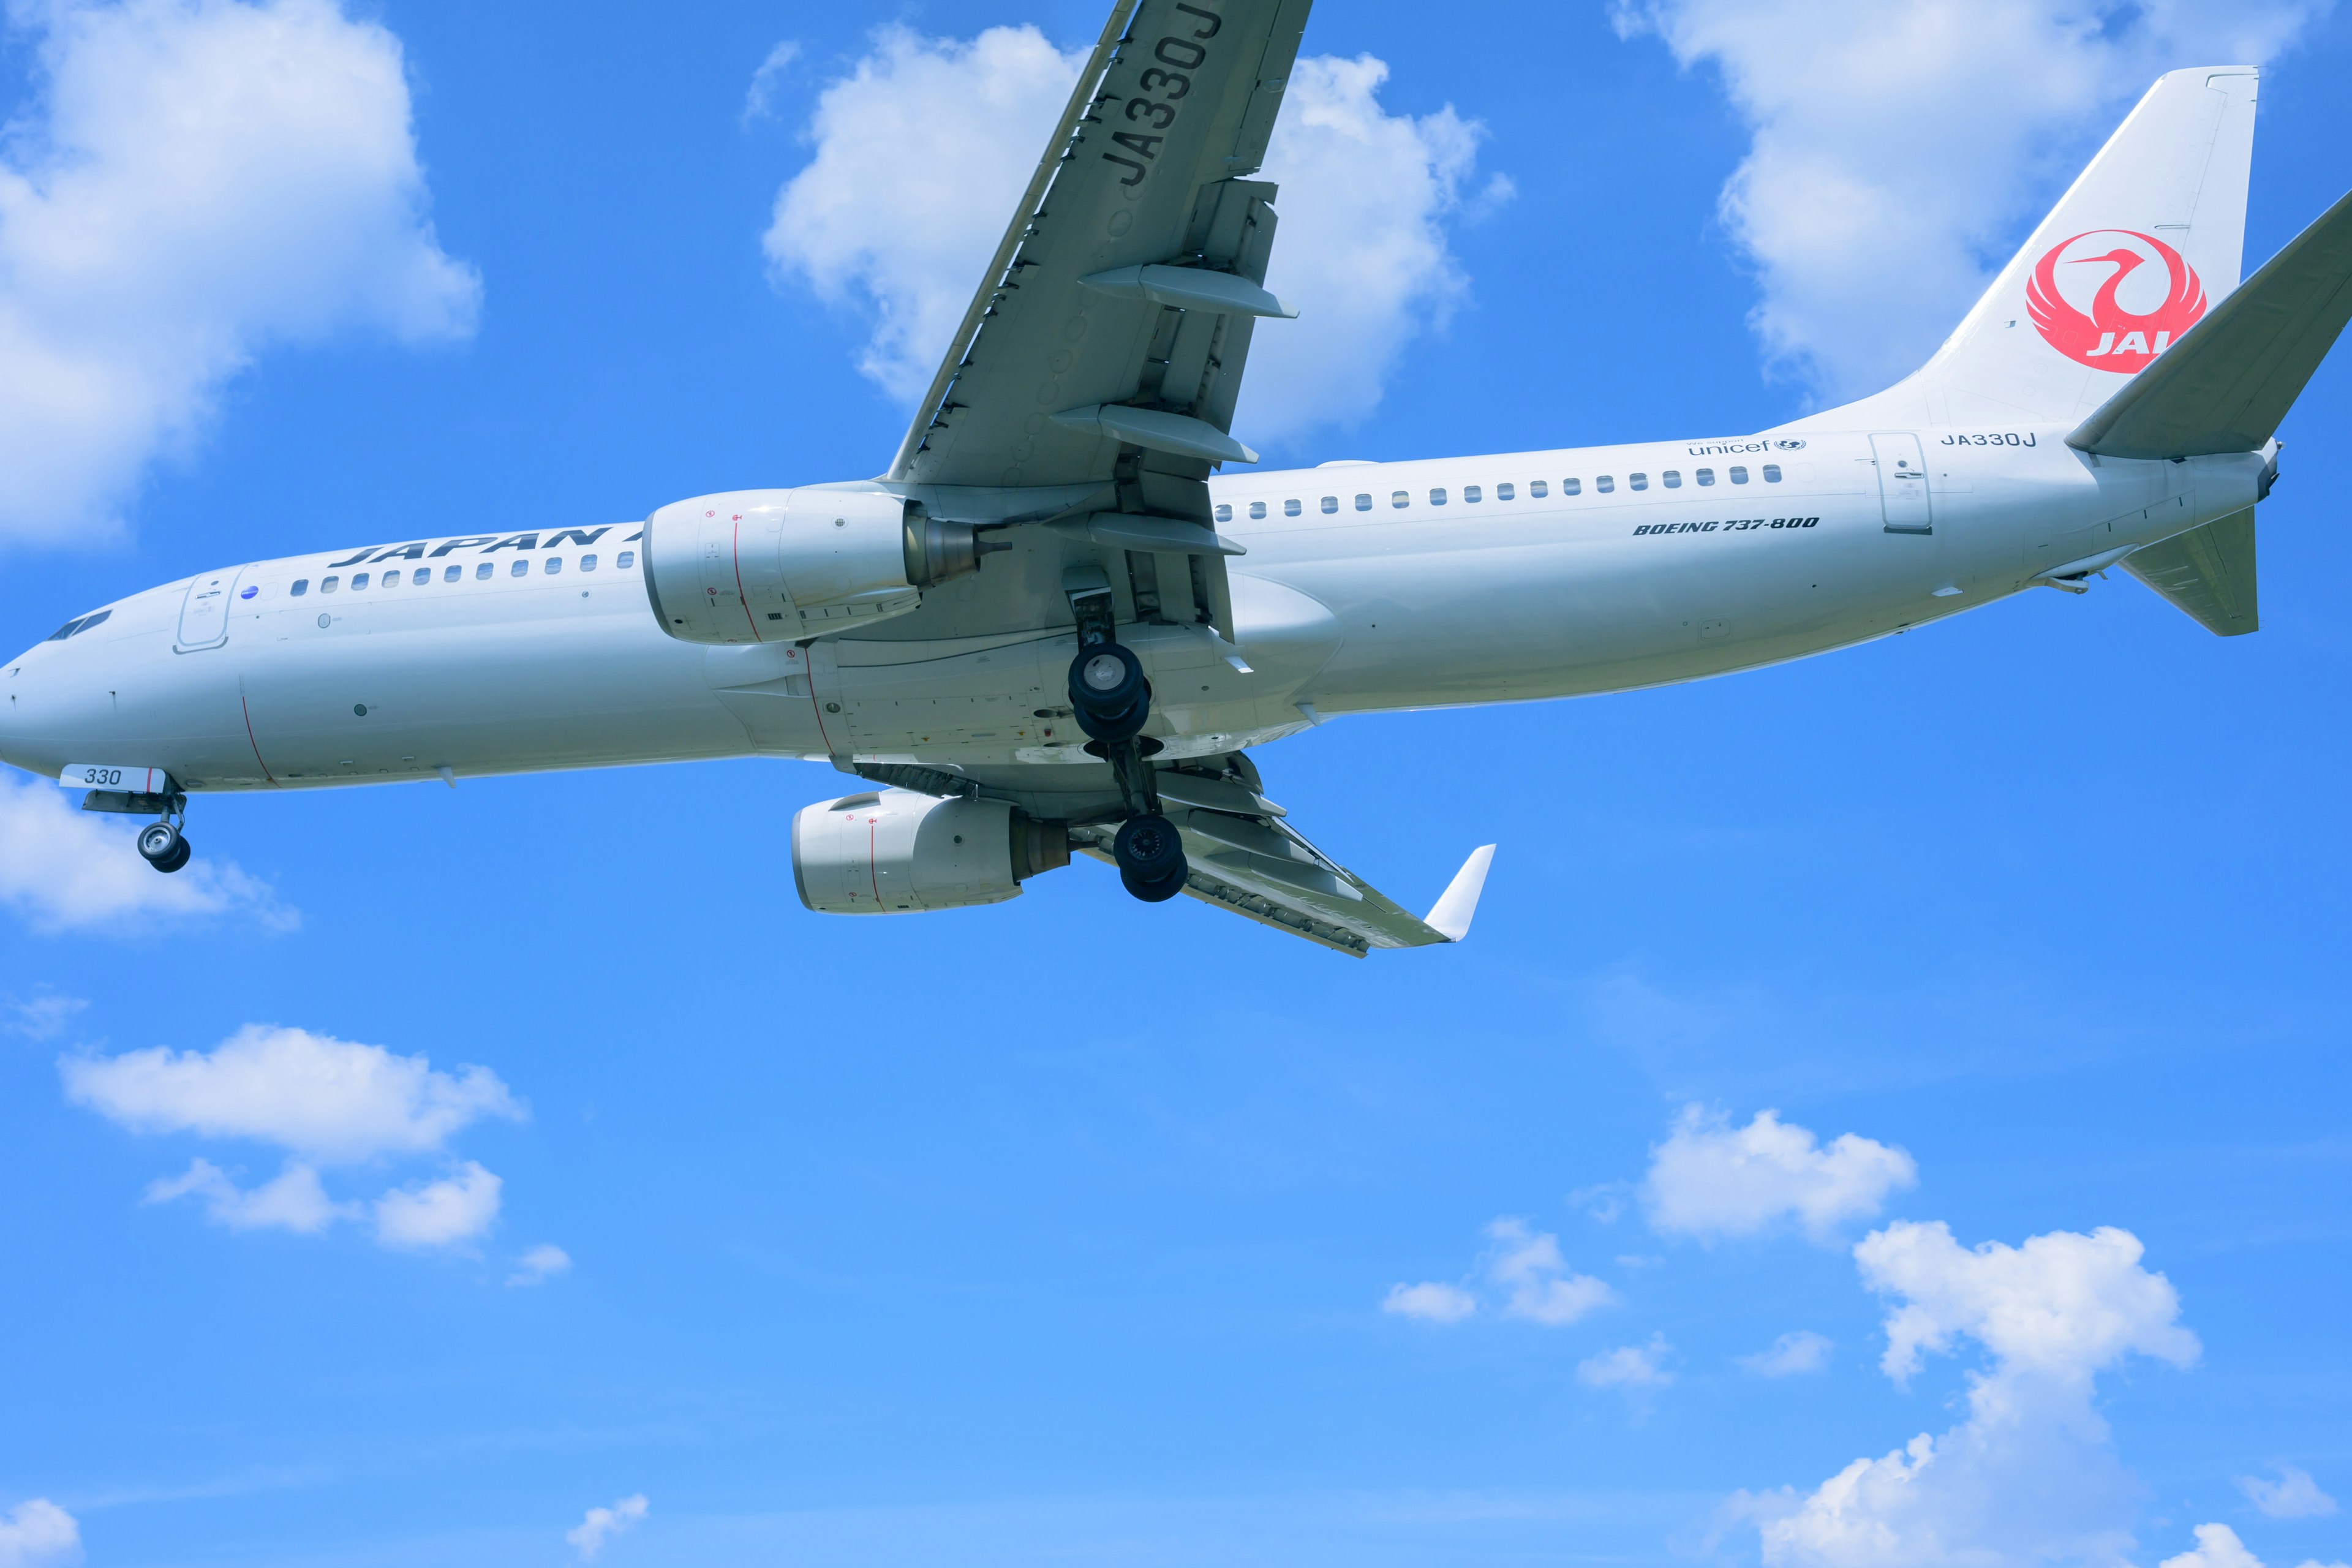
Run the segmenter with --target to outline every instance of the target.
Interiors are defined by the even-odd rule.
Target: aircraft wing
[[[1415,916],[1316,847],[1290,823],[1282,808],[1229,784],[1170,772],[1160,776],[1159,786],[1166,814],[1184,838],[1191,870],[1184,895],[1350,955],[1363,957],[1373,948],[1406,948],[1462,941],[1467,935],[1496,847],[1475,849],[1426,918]],[[1084,853],[1109,863],[1108,833]]]
[[[965,605],[958,627],[1068,625],[1062,580],[1076,546],[1090,548],[1122,599],[1122,616],[1233,628],[1223,557],[1235,549],[1214,536],[1206,479],[1215,464],[1257,460],[1230,432],[1242,373],[1257,318],[1294,314],[1263,289],[1275,228],[1275,185],[1244,178],[1259,169],[1307,17],[1309,0],[1119,0],[889,470],[880,482],[920,500],[933,515],[959,521],[1052,522],[1054,530],[1013,529],[1015,557],[982,574],[985,605]],[[930,636],[919,611],[890,635]]]

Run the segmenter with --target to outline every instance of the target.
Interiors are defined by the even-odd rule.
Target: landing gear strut
[[[192,847],[178,826],[167,818],[154,822],[141,831],[136,839],[137,852],[160,872],[175,873],[187,866],[192,855]]]
[[[1177,829],[1162,815],[1152,770],[1146,759],[1161,749],[1160,742],[1139,734],[1150,713],[1151,690],[1137,656],[1116,642],[1113,600],[1107,585],[1097,591],[1070,595],[1080,644],[1069,673],[1068,692],[1075,719],[1091,741],[1086,749],[1109,763],[1129,813],[1112,847],[1124,886],[1138,900],[1159,903],[1173,897],[1184,888],[1190,872]]]

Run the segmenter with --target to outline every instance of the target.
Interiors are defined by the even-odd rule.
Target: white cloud
[[[2164,1560],[2159,1568],[2263,1568],[2262,1563],[2243,1544],[2231,1529],[2225,1524],[2210,1523],[2195,1527],[2193,1533],[2198,1545],[2192,1550]]]
[[[2255,1477],[2241,1477],[2236,1483],[2257,1510],[2272,1519],[2293,1519],[2331,1516],[2338,1510],[2337,1501],[2320,1489],[2309,1473],[2294,1466],[2282,1466],[2280,1479],[2275,1481]]]
[[[746,128],[758,121],[772,117],[774,93],[783,75],[803,53],[803,47],[797,40],[785,40],[774,46],[752,76],[740,117],[740,123]]]
[[[1798,1331],[1782,1334],[1769,1349],[1757,1354],[1738,1358],[1737,1364],[1756,1375],[1776,1378],[1811,1373],[1826,1368],[1833,1344],[1829,1339],[1812,1331]]]
[[[1444,323],[1467,293],[1467,280],[1450,247],[1448,225],[1465,216],[1465,186],[1472,178],[1484,127],[1461,118],[1450,104],[1425,117],[1389,114],[1378,102],[1390,66],[1368,55],[1350,59],[1319,57],[1297,60],[1269,149],[1265,177],[1280,183],[1278,233],[1268,270],[1267,286],[1301,312],[1298,321],[1263,323],[1254,335],[1236,424],[1251,439],[1280,440],[1318,426],[1348,427],[1376,410],[1400,354],[1413,338]],[[1510,183],[1499,176],[1485,186],[1475,203],[1482,210],[1509,199]]]
[[[1613,1290],[1601,1280],[1570,1270],[1554,1234],[1533,1232],[1523,1220],[1506,1216],[1491,1222],[1485,1229],[1489,1244],[1471,1280],[1463,1285],[1436,1282],[1393,1285],[1382,1303],[1383,1311],[1438,1323],[1457,1323],[1479,1310],[1481,1289],[1494,1299],[1499,1314],[1554,1327],[1564,1326],[1616,1300]]]
[[[646,1517],[649,1506],[645,1494],[637,1494],[621,1500],[610,1507],[589,1508],[581,1524],[566,1532],[564,1539],[576,1549],[582,1561],[593,1561],[610,1539],[625,1532]]]
[[[1619,1347],[1580,1362],[1577,1371],[1578,1380],[1590,1386],[1643,1390],[1665,1386],[1674,1381],[1673,1373],[1663,1365],[1672,1348],[1662,1335],[1655,1335],[1644,1345]]]
[[[152,1184],[148,1202],[198,1196],[213,1221],[236,1228],[278,1227],[315,1235],[341,1219],[370,1217],[382,1245],[404,1249],[455,1246],[485,1234],[499,1213],[501,1180],[475,1162],[464,1162],[440,1179],[386,1192],[371,1203],[338,1203],[328,1196],[312,1163],[347,1164],[444,1152],[452,1135],[483,1116],[523,1120],[528,1111],[495,1074],[481,1067],[461,1067],[455,1075],[435,1070],[425,1056],[405,1056],[295,1028],[250,1024],[210,1053],[155,1047],[113,1057],[66,1056],[58,1063],[68,1098],[135,1131],[248,1139],[277,1144],[296,1156],[275,1180],[248,1191],[207,1159],[197,1158],[184,1174]]]
[[[2168,1280],[2141,1268],[2142,1246],[2123,1230],[2042,1235],[2015,1247],[1994,1244],[1962,1249],[1945,1226],[1899,1223],[1868,1236],[1854,1250],[1865,1284],[1900,1301],[1885,1320],[1889,1342],[1881,1367],[1900,1384],[1919,1368],[1923,1352],[1953,1351],[1962,1338],[1976,1341],[1990,1359],[1969,1375],[1966,1420],[1939,1437],[1923,1434],[1885,1457],[1858,1459],[1810,1493],[1741,1494],[1732,1507],[1759,1526],[1764,1562],[1772,1568],[1900,1568],[2036,1562],[2120,1563],[2128,1556],[2139,1487],[2116,1459],[2094,1402],[2095,1377],[2137,1353],[2185,1367],[2198,1355],[2198,1342],[2177,1322],[2179,1301]]]
[[[971,40],[928,37],[892,25],[877,31],[872,50],[822,91],[807,130],[813,158],[781,191],[763,245],[778,281],[803,281],[827,304],[857,308],[874,322],[858,369],[895,397],[911,401],[929,384],[1055,125],[1087,51],[1059,51],[1032,26],[989,28]],[[1254,337],[1240,421],[1253,439],[1280,439],[1316,426],[1349,424],[1371,413],[1403,345],[1444,319],[1464,296],[1465,279],[1448,244],[1448,226],[1509,198],[1509,182],[1495,178],[1465,202],[1483,130],[1448,107],[1419,118],[1385,112],[1377,98],[1390,67],[1372,57],[1302,58],[1295,66],[1263,177],[1281,184],[1280,224],[1268,284],[1302,311],[1301,321],[1265,323]]]
[[[221,387],[264,349],[357,332],[420,344],[469,333],[480,298],[478,276],[441,251],[425,214],[429,196],[415,150],[400,42],[381,25],[349,18],[333,0],[17,0],[6,16],[34,47],[36,98],[16,118],[0,160],[0,539],[63,541],[110,527],[152,458],[188,448],[213,415]]]
[[[376,1201],[373,1211],[379,1241],[387,1247],[421,1248],[453,1246],[482,1236],[495,1221],[500,1206],[501,1180],[477,1163],[466,1162],[448,1177],[424,1184],[388,1192]]]
[[[278,902],[272,889],[234,864],[200,856],[179,874],[159,875],[134,850],[135,819],[79,812],[79,795],[47,783],[11,773],[0,773],[0,901],[42,932],[86,931],[125,936],[149,933],[160,923],[227,915],[249,919],[268,930],[291,931],[299,916]],[[5,453],[7,413],[5,304],[0,304],[0,453]],[[6,479],[0,477],[0,537],[6,533]]]
[[[5,1013],[9,1021],[2,1026],[6,1031],[37,1040],[51,1039],[64,1033],[89,1004],[85,1000],[42,989],[28,998],[11,998],[0,1005],[0,1013]]]
[[[1760,1111],[1747,1127],[1734,1129],[1725,1116],[1688,1106],[1664,1143],[1655,1147],[1642,1194],[1651,1222],[1658,1230],[1709,1239],[1756,1235],[1794,1219],[1815,1239],[1826,1240],[1842,1223],[1878,1214],[1890,1192],[1916,1183],[1916,1163],[1906,1152],[1848,1132],[1823,1147],[1808,1130],[1780,1122],[1773,1110]]]
[[[565,1250],[551,1244],[542,1244],[530,1248],[517,1261],[517,1268],[507,1279],[508,1286],[521,1287],[536,1286],[553,1277],[568,1272],[572,1266],[572,1260]]]
[[[289,1163],[277,1178],[255,1189],[239,1189],[224,1172],[205,1159],[196,1158],[180,1177],[157,1180],[147,1188],[145,1202],[163,1203],[192,1194],[203,1198],[210,1219],[233,1229],[283,1228],[304,1234],[317,1234],[351,1211],[329,1199],[314,1169],[299,1163]]]
[[[1441,1323],[1456,1323],[1475,1314],[1477,1307],[1476,1300],[1466,1289],[1437,1281],[1408,1285],[1401,1282],[1392,1286],[1381,1304],[1381,1311],[1422,1321]]]
[[[1572,1273],[1565,1263],[1555,1235],[1532,1233],[1522,1220],[1504,1217],[1490,1224],[1486,1231],[1496,1248],[1486,1265],[1487,1279],[1508,1292],[1503,1313],[1549,1326],[1564,1326],[1616,1300],[1612,1289],[1596,1278]]]
[[[0,1515],[0,1568],[66,1568],[83,1560],[78,1522],[69,1513],[44,1499],[33,1499]]]
[[[872,50],[821,92],[806,133],[815,149],[809,164],[781,191],[763,245],[777,278],[803,279],[828,305],[856,305],[873,317],[873,330],[857,368],[896,398],[910,402],[926,388],[1035,166],[1088,51],[1059,51],[1033,26],[988,28],[971,40],[932,38],[893,24],[877,30]]]
[[[2133,100],[2163,70],[2192,61],[2263,63],[2288,46],[2330,0],[2179,0],[2137,6],[2090,0],[1617,0],[1620,34],[1655,33],[1684,66],[1712,66],[1753,142],[1720,195],[1720,221],[1758,270],[1762,297],[1750,320],[1770,360],[1835,398],[1877,391],[1920,365],[2007,259],[2023,225],[2041,215]]]
[[[250,1024],[210,1053],[155,1047],[110,1058],[66,1057],[59,1063],[68,1099],[142,1133],[191,1131],[212,1137],[243,1137],[277,1143],[310,1159],[332,1163],[439,1151],[453,1133],[484,1115],[520,1120],[527,1113],[504,1083],[484,1067],[462,1066],[455,1076],[434,1069],[425,1056],[406,1056],[296,1028]]]

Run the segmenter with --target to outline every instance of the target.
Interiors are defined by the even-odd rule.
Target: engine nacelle
[[[1069,863],[1068,832],[1062,824],[1040,822],[1003,802],[929,795],[887,788],[805,807],[794,818],[791,847],[796,885],[803,905],[815,912],[841,914],[892,914],[985,905],[1018,897],[1023,880]]]
[[[970,525],[936,521],[899,496],[878,490],[804,488],[726,492],[673,503],[658,510],[646,521],[641,555],[649,600],[665,631],[685,641],[704,644],[742,644],[798,640],[913,610],[924,587],[974,570],[986,546]]]

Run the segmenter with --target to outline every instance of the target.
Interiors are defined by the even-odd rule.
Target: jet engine
[[[915,609],[923,588],[977,570],[981,556],[1001,547],[981,537],[972,526],[929,518],[919,505],[881,489],[803,488],[727,492],[671,503],[646,521],[640,555],[651,605],[666,632],[682,640],[701,644],[744,644],[797,640]]]
[[[1064,824],[1036,820],[1004,802],[955,797],[940,798],[893,788],[807,806],[793,820],[792,852],[796,886],[803,902],[812,911],[840,914],[882,914],[934,910],[1003,902],[1019,895],[1027,878],[1069,864],[1068,833]]]

